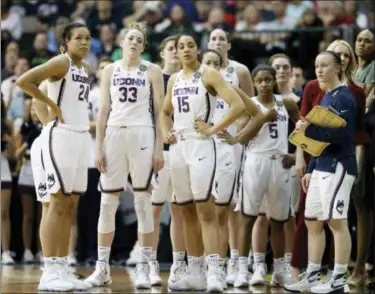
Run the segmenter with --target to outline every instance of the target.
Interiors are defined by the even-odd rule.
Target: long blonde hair
[[[343,73],[347,79],[349,83],[354,83],[355,85],[355,73],[357,69],[358,66],[354,52],[352,48],[349,44],[349,43],[343,40],[335,40],[330,44],[326,50],[335,52],[334,50],[337,46],[341,45],[345,46],[348,50],[350,56],[348,65],[346,69]]]

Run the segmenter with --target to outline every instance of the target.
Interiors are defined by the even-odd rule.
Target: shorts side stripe
[[[58,180],[62,191],[64,194],[71,194],[66,191],[63,180],[53,153],[52,139],[54,126],[52,126],[49,132],[49,140],[48,145],[50,158],[54,169],[57,175]],[[48,173],[47,175],[47,186],[48,184]]]
[[[137,191],[139,192],[148,190],[149,186],[150,186],[153,172],[153,168],[151,166],[151,168],[146,184],[144,187],[133,187],[133,191]]]
[[[207,123],[210,117],[211,107],[209,94],[207,91],[206,96],[206,103],[207,111],[205,119],[206,124]]]
[[[216,202],[214,203],[218,206],[229,206],[231,203],[232,199],[234,195],[235,188],[237,179],[236,174],[233,181],[232,189],[231,190],[231,194],[229,200],[225,202]]]
[[[332,217],[333,213],[333,208],[338,192],[339,191],[345,177],[346,172],[345,168],[341,165],[342,167],[342,171],[338,182],[335,188],[332,199],[330,205],[328,219],[329,221]]]

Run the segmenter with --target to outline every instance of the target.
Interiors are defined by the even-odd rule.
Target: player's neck
[[[197,60],[193,63],[183,67],[183,71],[184,75],[187,75],[197,71],[200,67],[200,64],[198,60]]]
[[[82,66],[82,59],[80,58],[78,58],[74,56],[68,52],[66,54],[68,55],[73,62],[75,66],[78,66],[76,67],[81,68]]]
[[[163,73],[163,74],[171,76],[173,74],[177,72],[181,69],[181,66],[178,64],[165,64],[165,65],[162,71]]]
[[[325,81],[324,84],[326,88],[327,93],[332,91],[338,87],[342,84],[338,78],[337,77],[335,78],[331,81]]]
[[[274,97],[273,93],[271,93],[264,95],[265,94],[261,95],[258,95],[258,101],[264,105],[268,105],[272,103],[272,105],[274,101]]]
[[[227,56],[225,57],[223,57],[223,62],[222,67],[224,70],[227,66],[228,68],[229,62],[229,60]]]
[[[292,87],[287,83],[278,83],[278,87],[280,94],[282,94],[283,95],[292,93]]]
[[[129,58],[123,57],[122,60],[122,64],[125,69],[129,68],[136,67],[141,63],[141,58],[140,56],[136,58]]]

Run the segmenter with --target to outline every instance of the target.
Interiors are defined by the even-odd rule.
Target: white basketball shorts
[[[355,178],[354,176],[348,174],[341,163],[337,163],[335,173],[325,172],[314,170],[311,177],[306,198],[305,215],[305,220],[317,220],[328,221],[332,219],[347,219],[351,191]]]
[[[169,151],[163,151],[164,159],[164,165],[162,169],[158,173],[153,175],[152,180],[152,184],[153,188],[151,197],[153,205],[160,206],[164,204],[166,200],[172,201],[172,195],[173,191],[171,181],[169,161]]]
[[[50,202],[50,195],[48,192],[46,180],[46,174],[43,161],[42,148],[42,141],[43,141],[41,137],[48,134],[49,129],[44,128],[41,135],[35,139],[32,145],[30,150],[31,164],[33,175],[34,184],[37,198],[38,201],[43,202]]]
[[[215,175],[216,165],[216,150],[215,143],[213,138],[198,138],[193,135],[177,135],[177,143],[170,146],[169,154],[171,179],[174,193],[172,201],[177,204],[185,204],[193,202],[203,202],[208,200],[211,194]]]
[[[240,199],[240,206],[243,214],[250,217],[256,217],[260,214],[265,213],[269,219],[276,221],[284,222],[288,220],[291,212],[290,195],[290,190],[288,185],[289,179],[289,171],[284,169],[282,165],[282,155],[271,155],[247,152],[245,160],[241,187],[242,191]],[[264,199],[264,211],[262,208],[263,197]]]
[[[1,156],[1,189],[5,190],[6,189],[11,189],[12,187],[12,178],[8,160],[2,153]]]
[[[88,131],[77,131],[65,128],[64,126],[48,126],[43,129],[49,133],[42,136],[42,147],[43,161],[45,169],[47,185],[47,189],[50,194],[54,194],[61,190],[64,194],[71,195],[69,194],[81,195],[85,193],[87,188],[88,166],[90,142],[90,136]]]
[[[216,166],[215,177],[212,192],[216,200],[214,204],[224,206],[230,205],[233,198],[236,185],[236,162],[235,151],[234,146],[224,143],[219,139],[215,137],[216,153]]]
[[[107,126],[104,142],[104,152],[106,157],[107,169],[106,173],[102,173],[99,182],[99,190],[106,193],[114,193],[126,190],[129,172],[131,176],[133,191],[144,191],[148,189],[151,182],[152,174],[152,159],[154,151],[155,139],[155,133],[153,127],[143,126],[135,126],[125,127]]]

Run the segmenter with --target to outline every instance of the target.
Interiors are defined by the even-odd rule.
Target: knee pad
[[[149,192],[143,192],[134,192],[134,202],[138,223],[138,232],[141,233],[149,233],[153,232],[154,228],[153,212],[152,209],[151,196]]]
[[[110,194],[104,193],[102,193],[101,198],[100,210],[100,214],[98,224],[98,233],[110,233],[115,231],[115,217],[119,202],[119,201],[118,197],[116,197]]]

